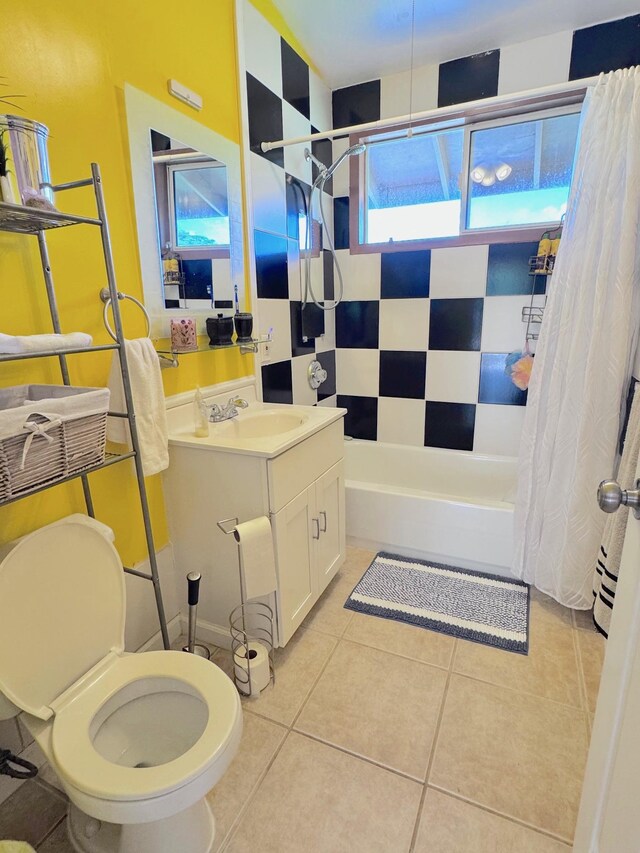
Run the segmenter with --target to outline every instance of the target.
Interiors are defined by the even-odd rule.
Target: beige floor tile
[[[572,618],[572,610],[560,604],[549,596],[541,592],[532,586],[530,589],[531,613],[532,619],[539,621],[551,621],[555,623],[560,622],[564,624],[573,625]]]
[[[300,628],[284,649],[276,649],[274,662],[276,679],[275,685],[267,687],[258,698],[243,699],[243,705],[261,715],[287,726],[291,725],[323,667],[336,646],[337,642],[335,638],[316,631],[310,631]],[[231,653],[220,649],[213,660],[229,674],[231,669]]]
[[[19,755],[22,751],[23,747],[21,738],[19,733],[17,721],[13,718],[5,720],[0,720],[0,743],[4,749],[9,749],[15,755]]]
[[[229,833],[263,773],[287,734],[286,729],[250,713],[244,713],[243,734],[239,752],[224,776],[207,797],[216,821],[216,836],[213,851],[218,851]]]
[[[353,546],[348,546],[345,562],[341,568],[340,572],[344,577],[348,577],[354,581],[354,585],[360,579],[375,557],[377,552]]]
[[[567,853],[570,849],[567,845],[475,806],[428,788],[421,815],[419,829],[413,853],[489,853]]]
[[[74,853],[74,849],[69,840],[67,832],[66,820],[63,820],[56,828],[38,848],[38,853]]]
[[[587,730],[582,712],[544,699],[453,675],[450,682],[429,782],[434,785],[569,840],[573,835],[579,802],[587,750]]]
[[[227,849],[227,853],[314,853],[406,853],[409,849],[422,789],[420,785],[376,766],[291,732],[252,801]]]
[[[25,841],[33,846],[40,844],[65,815],[67,806],[64,798],[40,785],[34,780],[30,780],[23,785],[4,803],[0,812],[0,839],[8,839]]]
[[[38,780],[44,781],[60,791],[65,798],[67,796],[59,779],[55,771],[47,761],[44,754],[36,742],[34,741],[23,752],[21,757],[38,767]]]
[[[178,636],[171,644],[171,649],[180,651],[188,644],[188,636],[186,633]],[[208,649],[212,658],[218,650],[218,647],[210,643],[204,641],[198,637],[195,638],[198,644],[203,646]]]
[[[581,696],[578,664],[575,651],[571,612],[541,594],[534,591],[531,602],[530,621],[529,652],[526,656],[467,641],[459,641],[454,663],[454,671],[501,686],[510,687],[580,708]]]
[[[0,822],[2,819],[2,810],[4,807],[4,803],[17,791],[20,786],[24,784],[24,781],[16,780],[4,775],[0,775]]]
[[[593,620],[593,609],[587,610],[574,610],[572,611],[574,619],[575,627],[582,630],[597,632]]]
[[[355,586],[357,579],[353,579],[340,572],[331,582],[305,619],[303,623],[303,627],[308,627],[338,637],[342,636],[353,617],[353,611],[344,608],[345,602]]]
[[[445,671],[417,662],[342,640],[304,707],[296,723],[296,729],[424,781],[447,676]]]
[[[454,638],[438,632],[429,630],[395,620],[382,618],[360,613],[354,613],[352,621],[348,625],[344,638],[352,641],[434,665],[445,668],[449,667],[455,643]]]
[[[591,713],[595,712],[606,645],[606,639],[596,631],[581,631],[576,631],[587,697],[588,708]]]
[[[18,725],[23,745],[25,748],[30,745],[34,741],[33,737],[20,718],[18,720]]]

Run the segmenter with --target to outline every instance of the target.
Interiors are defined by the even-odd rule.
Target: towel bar
[[[109,324],[108,315],[108,311],[111,304],[111,296],[108,288],[102,288],[100,292],[100,300],[104,303],[103,316],[104,325],[111,338],[117,342],[117,337]],[[150,319],[147,311],[143,303],[133,296],[117,291],[118,300],[130,300],[140,308],[145,318],[147,330],[146,331],[146,336],[150,336]],[[174,357],[170,358],[160,354],[157,354],[162,366],[173,367],[178,367],[178,360]]]

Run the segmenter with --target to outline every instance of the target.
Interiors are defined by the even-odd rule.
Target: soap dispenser
[[[196,437],[208,437],[209,433],[209,422],[207,414],[207,409],[204,398],[198,386],[193,398],[194,432]]]

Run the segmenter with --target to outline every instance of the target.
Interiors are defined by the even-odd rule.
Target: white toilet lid
[[[71,522],[41,528],[20,541],[0,564],[0,691],[18,707],[42,720],[52,716],[51,703],[112,650],[121,651],[124,647],[125,591],[122,561],[113,545],[98,530],[84,524]]]

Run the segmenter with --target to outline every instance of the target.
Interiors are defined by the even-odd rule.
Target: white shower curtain
[[[519,474],[515,518],[514,573],[568,607],[586,609],[592,606],[593,569],[606,519],[595,502],[597,485],[614,472],[621,405],[630,379],[640,319],[639,231],[640,213],[640,67],[602,75],[586,98],[578,153],[564,231],[547,302],[529,392],[519,459]]]

